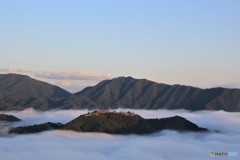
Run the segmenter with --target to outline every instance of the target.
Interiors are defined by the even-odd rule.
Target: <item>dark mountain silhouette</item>
[[[70,93],[56,86],[43,82],[36,80],[24,75],[12,74],[0,74],[0,110],[20,110],[31,107],[37,109],[42,109],[40,110],[48,109],[52,107],[55,107],[55,103],[58,101],[71,95]]]
[[[0,114],[0,121],[4,121],[11,122],[20,121],[22,120],[12,115]]]
[[[155,133],[153,132],[169,129],[167,130],[186,131],[192,131],[196,132],[207,131],[207,129],[198,127],[197,125],[189,121],[184,118],[178,116],[166,118],[158,119],[145,119],[133,113],[127,112],[119,112],[121,113],[113,112],[109,112],[106,110],[97,111],[83,115],[82,115],[68,123],[62,129],[68,130],[72,130],[80,132],[99,132],[115,134],[144,134]]]
[[[135,79],[131,77],[121,77],[110,80],[106,80],[101,82],[95,86],[86,88],[78,93],[72,94],[56,86],[48,84],[47,83],[35,80],[27,76],[15,74],[0,74],[0,110],[21,110],[32,107],[38,110],[59,109],[109,109],[122,108],[145,109],[185,109],[194,111],[201,110],[215,110],[236,111],[240,111],[240,89],[232,89],[218,88],[202,89],[190,86],[176,85],[168,85],[154,82],[144,79]]]
[[[73,95],[75,99],[82,97],[86,98],[90,101],[94,102],[97,105],[94,107],[99,107],[103,106],[107,108],[123,108],[146,109],[184,109],[196,111],[199,110],[215,110],[236,111],[240,111],[240,89],[232,89],[218,88],[202,89],[194,87],[189,86],[177,85],[169,85],[156,83],[145,79],[135,79],[131,77],[121,77],[110,80],[101,81],[97,86],[89,87],[80,92]],[[82,107],[84,108],[84,104]]]
[[[184,118],[178,116],[166,118],[158,119],[145,119],[133,113],[127,112],[109,112],[106,110],[99,110],[101,111],[96,111],[86,114],[82,115],[75,119],[64,125],[60,123],[52,123],[50,122],[36,125],[19,127],[10,129],[8,133],[21,134],[26,134],[35,133],[52,130],[58,129],[65,130],[70,130],[80,132],[100,132],[114,134],[148,134],[163,130],[189,131],[196,132],[201,132],[208,131],[207,129],[199,127],[195,124],[189,121]]]
[[[13,128],[9,130],[9,133],[21,134],[25,134],[38,133],[40,132],[52,130],[59,129],[64,125],[60,123],[55,123],[47,122],[47,123],[35,125],[22,127]]]

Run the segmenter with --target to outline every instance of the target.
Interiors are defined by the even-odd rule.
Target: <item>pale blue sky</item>
[[[240,0],[234,0],[114,0],[34,0],[0,0],[0,69],[11,68],[36,71],[71,72],[90,72],[99,75],[111,73],[113,77],[122,76],[132,76],[136,78],[145,78],[159,82],[173,84],[177,83],[202,87],[209,87],[223,85],[233,85],[239,87],[240,79]],[[93,80],[75,81],[74,84],[84,85],[93,84]]]

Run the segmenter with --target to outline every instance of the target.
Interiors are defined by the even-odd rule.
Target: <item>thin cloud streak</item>
[[[36,77],[47,79],[60,80],[85,80],[98,81],[112,78],[112,75],[109,73],[103,74],[99,74],[92,72],[83,71],[77,72],[65,72],[47,71],[37,71],[27,70],[12,68],[0,68],[0,72],[5,73],[10,73],[27,74]]]
[[[22,73],[29,74],[33,74],[36,72],[29,70],[20,69],[12,68],[0,68],[0,72],[5,73],[15,73],[24,74]]]
[[[91,72],[84,72],[86,71],[78,72],[60,72],[46,71],[42,71],[44,72],[39,72],[35,73],[35,76],[48,79],[66,80],[100,80],[112,78],[110,74],[101,75]]]

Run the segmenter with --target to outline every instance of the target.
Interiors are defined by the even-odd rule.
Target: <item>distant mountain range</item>
[[[179,85],[168,85],[154,82],[144,79],[135,79],[131,77],[121,77],[110,80],[105,80],[92,87],[88,87],[81,91],[74,94],[72,94],[59,87],[43,82],[36,80],[24,75],[12,74],[0,74],[0,110],[21,110],[32,107],[39,110],[60,109],[78,109],[115,108],[149,109],[185,109],[194,111],[203,110],[211,110],[240,111],[240,89],[213,88],[207,89],[202,89],[194,87]]]

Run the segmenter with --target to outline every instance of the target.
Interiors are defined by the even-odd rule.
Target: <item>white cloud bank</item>
[[[51,160],[55,159],[60,160],[77,160],[81,159],[94,160],[159,160],[196,160],[227,159],[236,160],[240,158],[240,154],[238,157],[217,157],[211,158],[208,153],[212,151],[221,152],[227,152],[234,151],[240,153],[240,113],[232,113],[221,111],[212,111],[190,112],[182,110],[169,111],[167,110],[156,110],[152,111],[140,110],[129,110],[147,118],[158,118],[179,115],[184,117],[200,126],[221,131],[220,133],[180,133],[172,131],[165,131],[146,136],[141,136],[131,135],[125,136],[94,133],[81,133],[66,131],[58,131],[46,132],[39,134],[0,137],[0,160],[17,160],[21,159],[28,160]],[[87,110],[70,111],[72,110],[64,111],[37,112],[33,110],[27,110],[20,112],[7,112],[25,120],[15,125],[19,125],[41,123],[49,121],[54,122],[60,122],[65,123],[81,114],[88,112]]]
[[[60,80],[89,80],[98,81],[106,79],[112,78],[112,75],[109,73],[103,74],[99,74],[92,72],[83,71],[75,72],[65,72],[47,71],[37,71],[27,70],[12,68],[0,68],[0,72],[5,73],[14,73],[23,74],[27,74],[31,76],[47,79]]]

